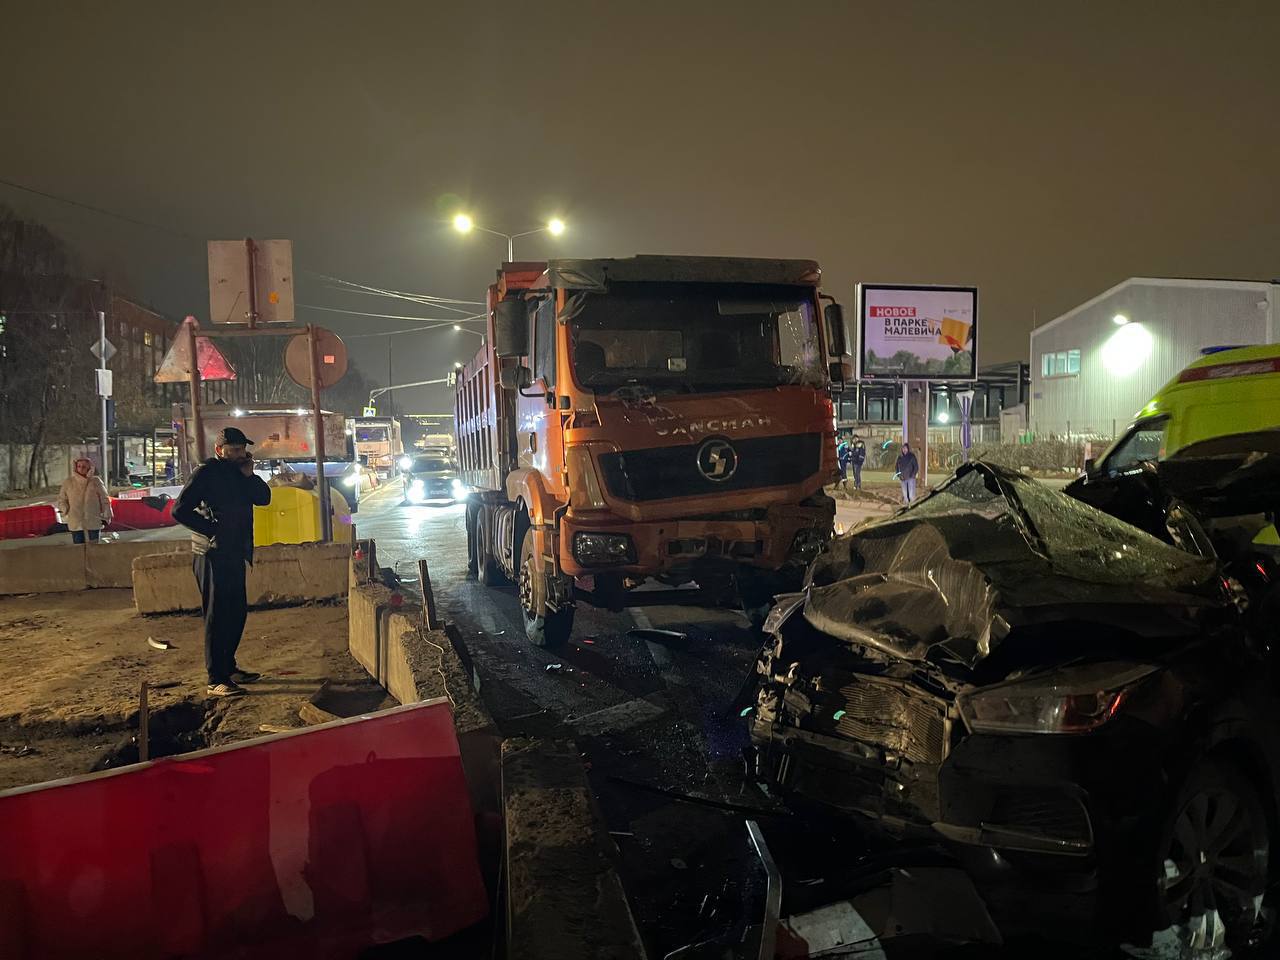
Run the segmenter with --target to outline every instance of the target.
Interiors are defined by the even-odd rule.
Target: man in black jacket
[[[253,562],[253,507],[269,505],[272,493],[266,483],[253,473],[254,461],[247,448],[253,443],[238,428],[225,428],[215,440],[215,455],[193,471],[173,510],[173,519],[192,530],[193,569],[201,594],[205,628],[205,656],[209,696],[232,696],[244,693],[240,684],[254,682],[261,675],[238,668],[235,657],[247,616],[246,565]]]

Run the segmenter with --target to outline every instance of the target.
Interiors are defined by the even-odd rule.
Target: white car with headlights
[[[403,457],[400,462],[405,502],[410,504],[431,503],[449,503],[464,500],[471,490],[459,479],[457,464],[448,457],[430,454]]]

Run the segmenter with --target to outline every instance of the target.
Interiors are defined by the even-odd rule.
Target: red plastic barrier
[[[352,957],[367,945],[417,936],[440,940],[484,918],[489,910],[478,863],[473,817],[448,703],[434,701],[170,759],[0,793],[0,958],[309,957]]]
[[[0,510],[0,539],[14,539],[47,535],[58,522],[57,513],[53,505],[47,504],[40,504]]]
[[[113,521],[106,529],[113,531],[121,531],[159,528],[174,525],[172,511],[175,501],[168,500],[162,509],[158,509],[139,499],[124,499],[112,498]]]

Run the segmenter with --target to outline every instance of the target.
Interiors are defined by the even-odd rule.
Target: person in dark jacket
[[[852,468],[855,488],[861,491],[861,472],[866,460],[867,453],[864,441],[855,436],[849,452],[849,463]]]
[[[908,443],[904,442],[901,449],[901,453],[896,462],[895,468],[902,485],[904,503],[910,504],[915,498],[916,480],[919,470],[918,460]]]
[[[849,440],[847,437],[839,441],[836,449],[839,474],[839,479],[838,486],[843,488],[847,482],[851,448]]]
[[[215,455],[194,470],[173,508],[173,519],[192,530],[193,569],[200,592],[205,626],[205,657],[209,696],[232,696],[244,693],[241,684],[255,682],[261,675],[239,668],[235,659],[247,616],[246,567],[253,559],[253,507],[269,505],[272,494],[267,484],[253,472],[254,462],[247,449],[252,442],[237,428],[222,429],[215,440]]]

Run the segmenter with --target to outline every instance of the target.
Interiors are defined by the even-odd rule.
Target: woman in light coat
[[[73,543],[80,544],[90,541],[98,541],[102,527],[110,523],[112,518],[112,509],[107,489],[97,474],[91,461],[82,458],[75,461],[73,474],[64,481],[59,491],[58,510],[72,535]]]

